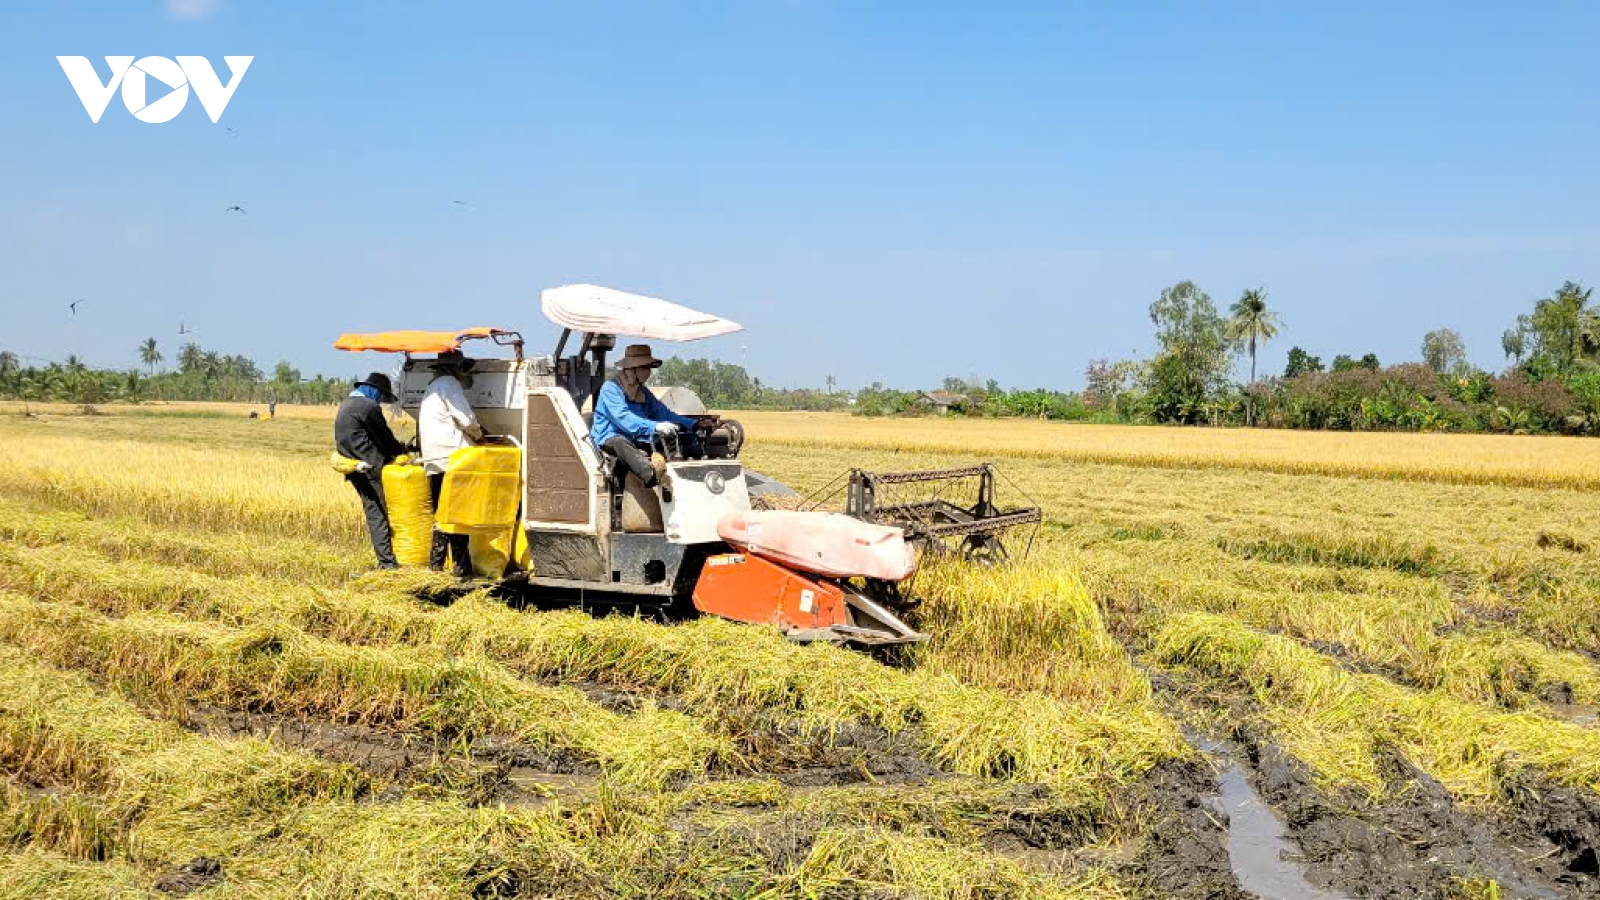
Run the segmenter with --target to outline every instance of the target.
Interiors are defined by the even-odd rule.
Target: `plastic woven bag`
[[[423,467],[410,465],[388,465],[382,471],[382,479],[395,556],[400,565],[410,567],[427,566],[432,537],[433,513],[428,483]]]
[[[330,452],[330,464],[336,473],[343,475],[347,475],[355,473],[359,464],[357,460],[351,459],[342,455],[336,450]]]
[[[511,537],[509,533],[494,534],[487,532],[472,532],[469,538],[469,553],[474,573],[480,577],[499,578],[504,575],[509,561],[507,549]]]
[[[452,454],[444,477],[436,517],[440,530],[448,533],[509,532],[516,519],[521,496],[520,471],[521,461],[520,450],[515,447],[484,445],[463,448]]]
[[[523,571],[531,571],[531,556],[525,531],[518,522],[513,528],[497,532],[475,531],[469,534],[469,551],[475,574],[482,577],[499,578],[504,576],[508,567]]]

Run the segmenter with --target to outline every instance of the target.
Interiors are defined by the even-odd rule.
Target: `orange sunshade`
[[[365,334],[342,334],[333,345],[336,349],[351,351],[364,351],[426,353],[438,353],[460,349],[461,340],[487,337],[497,334],[510,333],[500,329],[488,327],[476,327],[453,332],[417,331],[395,331]]]

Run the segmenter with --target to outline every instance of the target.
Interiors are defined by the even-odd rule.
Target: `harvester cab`
[[[695,419],[695,440],[658,439],[651,448],[659,483],[648,486],[589,439],[594,404],[607,376],[607,357],[621,337],[664,342],[691,341],[739,331],[735,322],[661,300],[590,285],[571,285],[542,292],[543,314],[562,329],[551,354],[527,355],[521,333],[492,328],[343,335],[335,348],[405,353],[397,391],[400,405],[414,418],[434,374],[434,354],[459,351],[468,356],[472,379],[465,392],[489,443],[515,449],[511,477],[518,512],[505,525],[521,532],[525,571],[508,571],[501,587],[538,607],[565,605],[693,608],[736,620],[774,624],[796,639],[889,645],[924,638],[898,617],[903,598],[897,586],[916,569],[911,543],[928,539],[928,530],[896,519],[906,511],[852,502],[838,511],[753,510],[751,495],[782,487],[745,468],[739,458],[745,434],[739,423],[710,414],[690,390],[664,388],[657,394],[674,412]],[[1004,528],[1028,519],[1028,510],[999,509],[987,493],[979,507],[937,506],[942,521],[953,515],[965,536],[986,534],[982,520],[1006,515]],[[503,347],[498,357],[472,357],[472,344]]]

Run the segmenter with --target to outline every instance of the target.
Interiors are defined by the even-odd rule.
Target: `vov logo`
[[[140,121],[154,124],[168,122],[182,111],[188,100],[191,85],[213,123],[217,123],[253,60],[253,56],[224,56],[230,71],[230,82],[224,87],[207,59],[200,56],[179,56],[175,60],[158,56],[143,57],[136,62],[132,56],[104,56],[111,73],[110,82],[102,83],[91,62],[84,56],[57,56],[59,62],[93,123],[98,122],[120,84],[124,106]],[[154,79],[172,90],[164,96],[146,104],[148,79]]]

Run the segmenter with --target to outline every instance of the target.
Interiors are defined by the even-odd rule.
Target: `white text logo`
[[[105,56],[111,75],[110,81],[103,84],[89,59],[81,56],[57,56],[59,62],[93,122],[97,123],[120,84],[123,101],[129,112],[141,121],[153,124],[167,122],[179,114],[187,103],[191,87],[213,123],[218,121],[252,61],[254,56],[224,56],[230,71],[230,81],[223,85],[208,60],[199,56],[178,56],[175,61],[161,56],[148,56],[135,61],[133,56]],[[151,78],[165,86],[171,91],[153,102],[147,103],[147,83]]]

